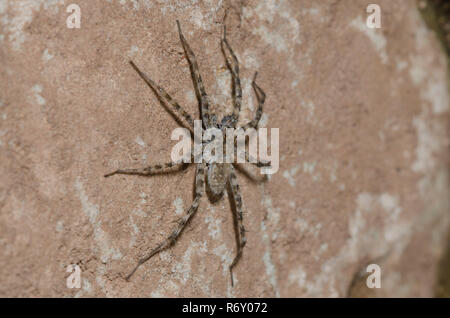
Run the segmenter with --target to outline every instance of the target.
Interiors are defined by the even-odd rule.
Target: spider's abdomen
[[[208,168],[207,179],[209,188],[214,196],[221,196],[225,188],[229,173],[228,170],[228,164],[218,163],[210,164]]]

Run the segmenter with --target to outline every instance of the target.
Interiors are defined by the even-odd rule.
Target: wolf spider
[[[234,167],[235,163],[199,162],[197,166],[195,178],[195,197],[185,216],[180,219],[176,228],[169,237],[162,242],[147,255],[139,260],[132,272],[126,278],[127,282],[138,268],[142,264],[161,251],[173,245],[187,224],[192,218],[196,212],[203,193],[206,180],[209,192],[216,198],[221,198],[228,183],[235,206],[235,228],[237,244],[237,252],[229,268],[232,286],[233,278],[232,270],[242,256],[242,251],[246,243],[245,229],[243,223],[242,198]],[[238,61],[226,38],[226,27],[224,26],[223,38],[221,42],[221,48],[228,68],[232,77],[232,83],[233,111],[231,115],[225,115],[219,123],[216,115],[209,110],[210,101],[206,93],[199,70],[195,55],[185,39],[182,33],[179,21],[177,22],[179,37],[189,64],[194,87],[199,104],[202,124],[204,130],[213,127],[225,132],[225,128],[236,128],[241,108],[242,92],[239,74]],[[192,133],[194,128],[194,123],[192,118],[163,88],[159,86],[136,66],[132,61],[129,62],[133,68],[155,93],[162,104],[180,121],[185,123]],[[117,174],[142,175],[171,172],[185,164],[181,160],[137,169],[120,169],[105,175],[107,177]],[[258,107],[254,119],[242,126],[244,130],[248,128],[256,128],[260,120],[265,99],[265,92],[255,83],[257,72],[255,72],[252,83],[258,102]],[[270,167],[270,162],[251,160],[258,167]],[[202,141],[202,149],[211,141]],[[249,162],[249,154],[245,152],[246,161]],[[205,170],[207,170],[207,176],[205,179]],[[236,151],[236,142],[233,149]]]

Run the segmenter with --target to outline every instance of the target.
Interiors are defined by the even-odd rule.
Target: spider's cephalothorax
[[[235,220],[238,241],[237,253],[230,267],[231,283],[233,284],[232,270],[240,258],[246,242],[245,229],[243,225],[242,198],[234,167],[235,163],[202,162],[197,164],[195,180],[195,196],[192,204],[169,237],[162,242],[147,255],[141,259],[131,273],[127,276],[127,280],[132,276],[139,266],[164,249],[173,245],[185,227],[197,210],[200,199],[203,195],[206,181],[209,190],[214,197],[220,198],[228,184],[235,207]],[[242,91],[240,82],[238,61],[226,38],[226,31],[225,26],[221,46],[227,66],[232,76],[232,86],[233,110],[232,114],[224,116],[220,121],[209,109],[210,102],[203,85],[197,62],[193,52],[183,36],[179,22],[177,21],[179,36],[189,64],[194,87],[199,104],[203,129],[217,128],[223,131],[227,128],[256,128],[261,117],[265,96],[264,92],[255,82],[257,73],[255,73],[252,83],[258,102],[258,107],[254,119],[240,127],[236,127],[238,122],[241,107]],[[173,114],[184,123],[192,133],[194,129],[194,122],[192,118],[163,88],[159,86],[137,67],[131,60],[130,64],[155,93],[163,105]],[[150,175],[160,173],[175,171],[184,164],[180,160],[138,169],[120,169],[105,175],[107,177],[116,174]],[[270,162],[256,161],[255,165],[259,167],[270,167]],[[212,140],[202,143],[203,148]],[[245,155],[248,162],[249,155],[246,151]]]

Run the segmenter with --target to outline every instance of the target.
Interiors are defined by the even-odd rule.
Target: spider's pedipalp
[[[254,119],[242,127],[244,130],[250,128],[254,128],[256,129],[259,122],[261,118],[263,109],[263,105],[265,101],[265,94],[264,92],[256,83],[257,72],[255,72],[254,77],[252,81],[252,86],[255,92],[258,102],[258,106]]]
[[[178,223],[177,227],[173,231],[169,237],[161,243],[146,256],[139,260],[137,264],[130,274],[126,278],[127,282],[139,267],[155,255],[167,248],[172,246],[176,241],[183,230],[194,215],[198,208],[200,200],[202,196],[204,187],[204,164],[198,164],[196,172],[196,179],[195,183],[196,187],[196,192],[195,197],[192,204],[188,210],[186,214]]]
[[[242,93],[241,85],[239,75],[239,66],[237,58],[234,53],[226,38],[226,26],[224,26],[224,31],[223,38],[221,42],[221,48],[228,68],[231,73],[233,81],[232,84],[232,92],[234,105],[232,117],[232,127],[236,127],[239,118],[239,114],[241,109]],[[224,47],[228,48],[229,55],[232,55],[230,60]]]
[[[177,21],[178,30],[181,42],[187,58],[190,69],[191,74],[193,81],[195,91],[200,104],[201,112],[201,117],[205,128],[210,128],[209,115],[209,101],[203,83],[199,70],[198,64],[194,53],[188,44],[182,33],[180,24],[178,20]]]
[[[129,169],[119,169],[113,172],[104,175],[104,177],[108,177],[117,174],[141,175],[149,175],[159,173],[166,173],[172,171],[174,171],[182,165],[185,163],[181,162],[169,162],[162,164],[158,164],[143,168]]]
[[[141,77],[154,92],[158,97],[161,100],[168,104],[170,112],[175,113],[173,114],[181,116],[188,124],[188,128],[193,132],[194,127],[194,123],[191,115],[188,114],[164,89],[156,84],[154,81],[138,68],[134,63],[135,62],[130,61],[130,64]]]
[[[237,238],[239,239],[237,243],[237,252],[235,257],[229,268],[232,287],[234,284],[232,271],[235,266],[238,262],[242,255],[243,249],[246,243],[246,232],[245,228],[243,224],[243,219],[242,198],[234,167],[230,164],[230,173],[229,180],[232,194],[236,209],[236,222]]]

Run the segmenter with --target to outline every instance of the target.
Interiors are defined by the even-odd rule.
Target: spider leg
[[[197,211],[201,197],[203,193],[204,183],[204,164],[197,164],[196,176],[195,185],[196,192],[195,197],[191,206],[187,211],[186,215],[179,221],[177,226],[172,233],[167,239],[162,242],[155,248],[146,256],[138,261],[138,263],[130,274],[126,278],[127,282],[138,268],[138,267],[163,250],[170,247],[174,245],[179,236],[195,213]]]
[[[202,120],[206,128],[210,127],[209,114],[209,103],[208,99],[202,80],[196,58],[194,53],[188,44],[182,33],[179,21],[177,19],[177,23],[180,39],[188,61],[193,82],[195,91],[200,103],[201,113]]]
[[[237,252],[235,257],[229,268],[230,272],[231,281],[232,287],[234,284],[232,271],[234,267],[238,262],[242,255],[243,249],[246,243],[246,238],[245,231],[246,233],[243,223],[242,198],[234,167],[230,164],[230,177],[229,181],[231,186],[231,190],[234,202],[235,202],[236,209],[237,233],[236,237],[240,239],[237,243]]]
[[[167,162],[169,163],[162,164],[158,164],[151,166],[143,168],[131,169],[119,169],[113,172],[104,175],[104,177],[108,177],[117,174],[141,175],[148,175],[158,173],[165,173],[174,170],[184,164],[183,162]]]
[[[261,118],[263,109],[263,105],[265,101],[265,94],[264,92],[256,83],[257,72],[255,72],[252,84],[254,90],[258,101],[258,107],[254,119],[242,127],[245,131],[248,128],[256,128]]]
[[[233,81],[233,91],[232,91],[234,102],[233,117],[232,122],[233,120],[233,127],[235,127],[237,122],[239,118],[239,114],[241,107],[242,96],[242,92],[240,80],[239,75],[239,68],[238,61],[233,51],[226,38],[226,26],[224,26],[224,30],[223,39],[221,42],[221,46],[222,50],[227,66],[231,73]],[[225,47],[228,49],[230,56],[231,54],[231,59],[229,59],[226,52]]]
[[[246,150],[245,152],[245,160],[250,163],[256,165],[258,167],[269,167],[271,166],[271,162],[269,161],[265,161],[255,160],[251,157],[250,156]]]
[[[188,124],[192,131],[194,128],[194,123],[191,115],[190,115],[174,100],[172,98],[163,88],[159,86],[143,72],[133,63],[135,62],[130,61],[130,64],[141,77],[154,92],[160,100],[164,101],[166,105],[168,105],[169,110],[176,115],[181,116]]]

